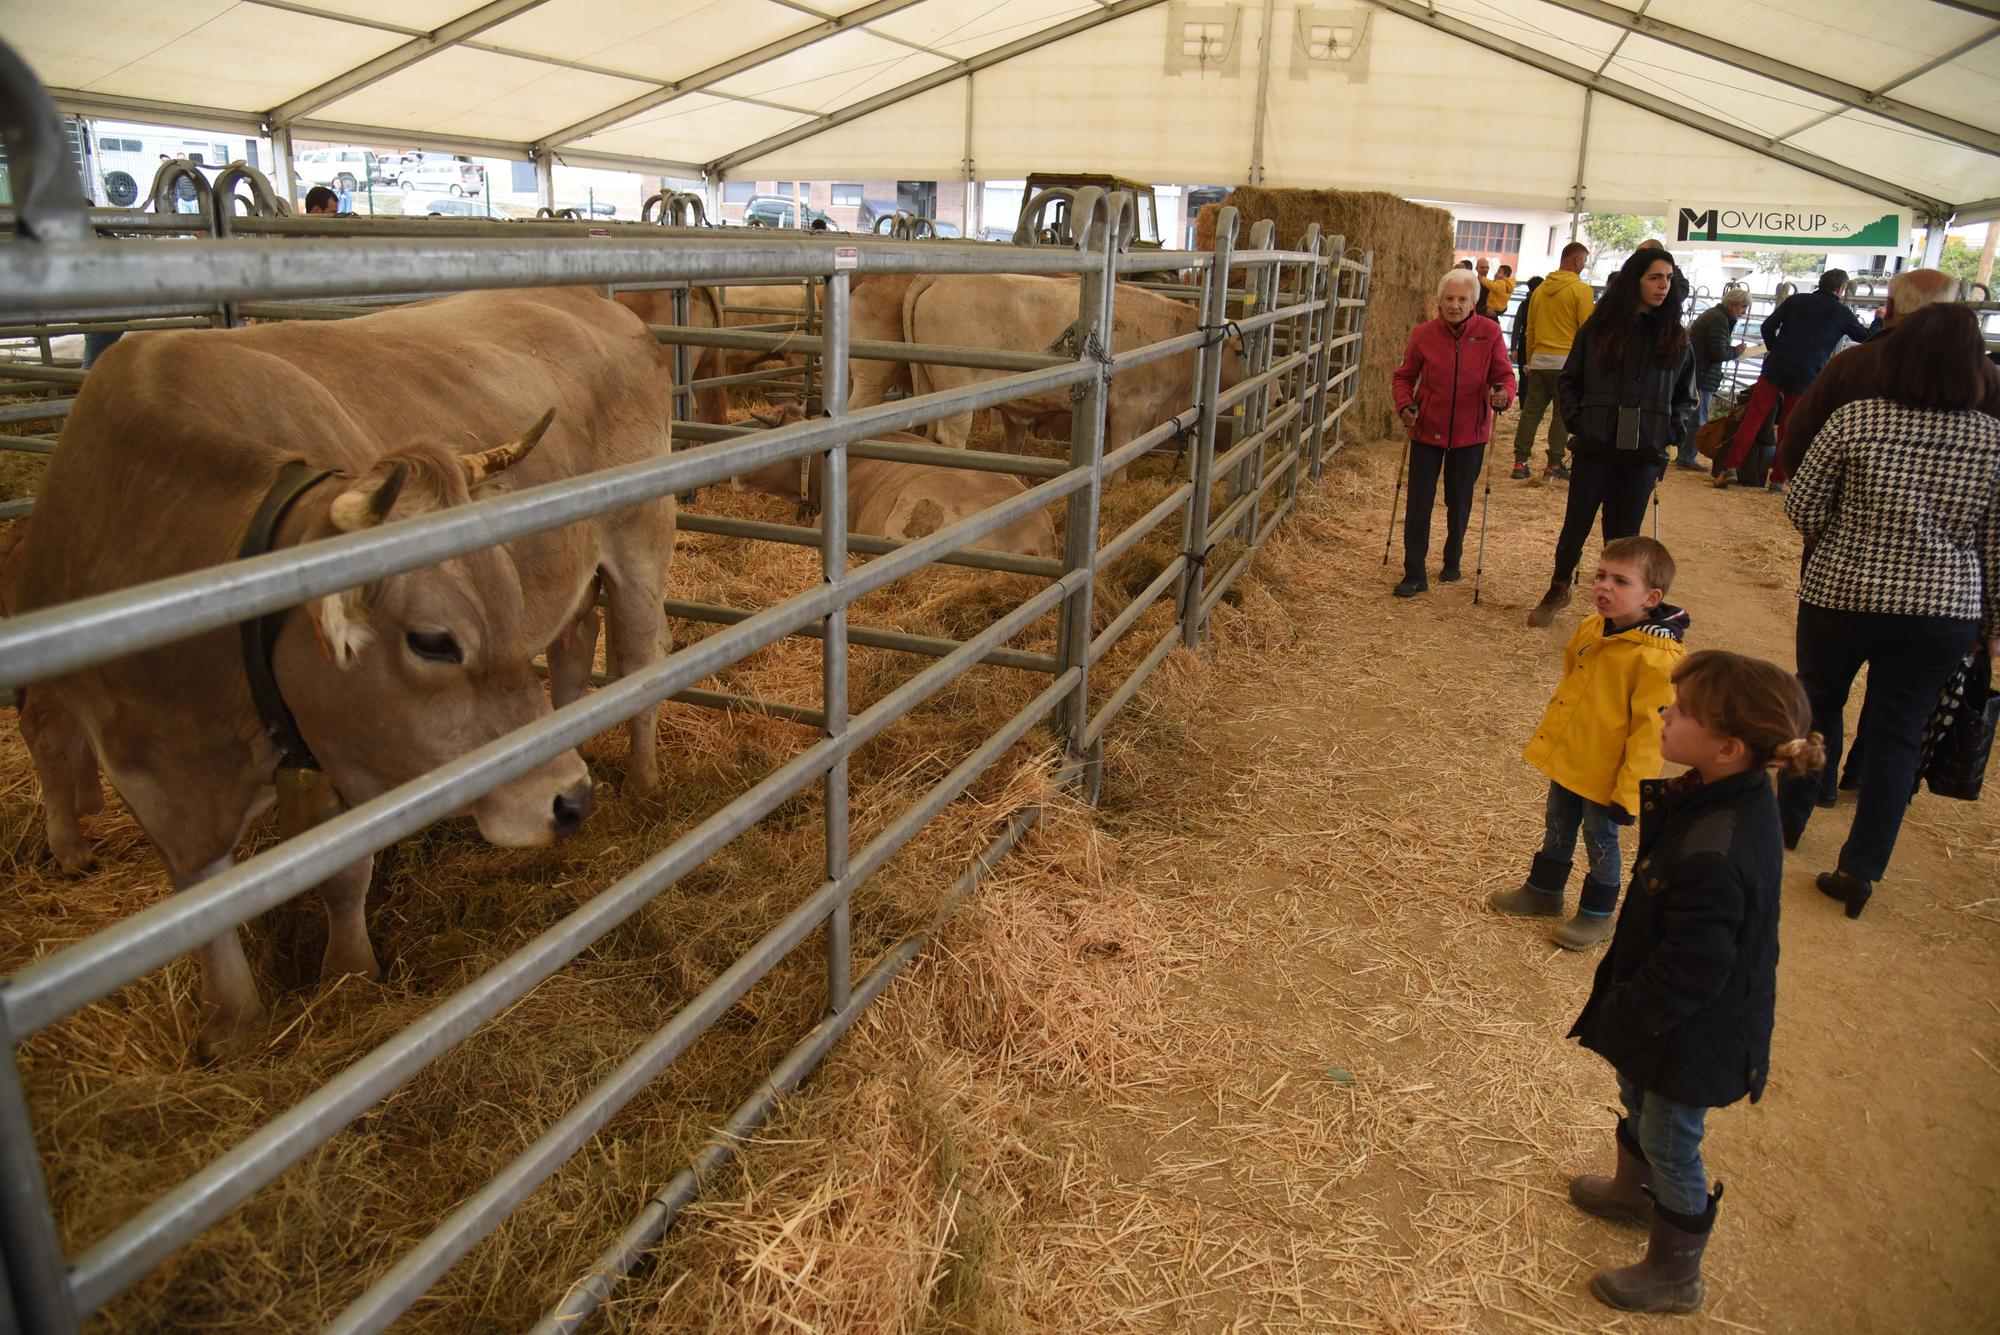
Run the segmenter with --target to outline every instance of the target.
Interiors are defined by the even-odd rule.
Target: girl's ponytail
[[[1806,736],[1793,738],[1779,744],[1773,753],[1773,758],[1788,776],[1797,777],[1820,770],[1827,763],[1822,734],[1810,731]]]
[[[1796,777],[1820,770],[1827,761],[1822,735],[1810,730],[1811,710],[1797,677],[1770,662],[1726,651],[1706,650],[1688,655],[1673,673],[1679,707],[1716,734],[1738,739],[1746,746],[1756,767],[1775,766]]]

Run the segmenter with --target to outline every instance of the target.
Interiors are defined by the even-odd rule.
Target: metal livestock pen
[[[9,690],[623,506],[720,482],[762,465],[823,455],[826,499],[819,529],[689,515],[683,524],[739,537],[817,546],[824,583],[759,612],[691,604],[669,607],[722,629],[535,722],[0,979],[0,1241],[5,1261],[0,1326],[37,1333],[69,1331],[787,800],[823,783],[824,877],[786,916],[354,1300],[327,1329],[374,1332],[390,1324],[784,958],[825,927],[825,1014],[723,1125],[697,1160],[645,1200],[593,1267],[551,1305],[540,1329],[571,1330],[597,1308],[740,1143],[930,940],[915,933],[855,977],[848,923],[853,893],[988,766],[1046,720],[1061,743],[1070,779],[1093,791],[1106,728],[1176,645],[1199,645],[1205,620],[1335,449],[1359,366],[1370,261],[1311,233],[1285,251],[1264,222],[1238,250],[1235,211],[1224,211],[1213,253],[1125,251],[1118,243],[1127,197],[1082,191],[1075,202],[1076,243],[1050,246],[807,237],[624,225],[233,218],[203,239],[171,238],[187,219],[85,211],[66,166],[37,129],[55,120],[31,98],[5,116],[17,201],[0,254],[0,324],[47,331],[105,311],[146,324],[360,313],[291,303],[543,284],[693,284],[784,279],[815,282],[823,298],[814,335],[656,326],[670,346],[789,347],[812,355],[824,416],[756,433],[676,421],[677,433],[712,443],[644,462],[173,578],[0,622],[0,686]],[[719,670],[793,635],[819,638],[823,664],[820,707],[790,713],[820,728],[818,740],[379,1047],[76,1254],[64,1255],[17,1058],[20,1044],[107,995],[663,699],[783,708],[693,689]],[[856,276],[903,273],[1023,273],[1080,277],[1075,357],[849,342],[849,286]],[[863,848],[849,849],[847,758],[916,706],[983,661],[1041,673],[1047,684]],[[849,458],[892,458],[1017,473],[1031,484],[1015,498],[922,538],[902,542],[849,535],[844,500]],[[936,561],[1045,577],[1047,586],[963,641],[925,638],[847,623],[855,600]],[[870,437],[1052,389],[1070,390],[1073,409],[1067,461],[869,441]],[[1198,370],[1184,410],[1106,453],[1106,399],[1121,372],[1192,351]],[[982,364],[1003,374],[972,387],[846,411],[849,358]],[[1108,329],[1118,285],[1153,277],[1199,299],[1195,332],[1113,354]],[[1091,633],[1097,572],[1158,526],[1179,524],[1178,555],[1103,630]],[[1100,535],[1105,479],[1143,456],[1179,445],[1184,479],[1134,525]],[[848,707],[848,645],[875,644],[937,660],[858,714]],[[1061,559],[978,552],[981,536],[1058,500],[1066,509]],[[1175,616],[1130,672],[1092,708],[1091,675],[1148,608],[1171,596]],[[1034,808],[1016,811],[958,878],[939,921],[1036,821]],[[1052,611],[1062,627],[1054,656],[1007,649],[1009,640]],[[1226,341],[1242,338],[1246,376],[1220,389]],[[1207,557],[1232,538],[1243,550],[1226,570],[1210,570]],[[98,231],[161,233],[148,244],[107,244]],[[39,383],[72,387],[86,378],[54,368]]]

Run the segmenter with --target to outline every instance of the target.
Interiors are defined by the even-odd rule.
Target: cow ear
[[[474,488],[484,481],[522,461],[534,448],[551,424],[556,411],[553,407],[518,440],[484,451],[458,457],[465,474],[468,489]]]
[[[336,498],[329,509],[329,519],[337,531],[350,533],[377,526],[384,522],[407,480],[409,469],[406,461],[397,459],[383,462]]]
[[[323,653],[342,668],[352,667],[360,653],[375,637],[367,620],[363,590],[356,589],[329,596],[314,605],[313,618]]]

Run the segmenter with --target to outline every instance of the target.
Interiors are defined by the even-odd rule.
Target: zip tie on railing
[[[1242,331],[1238,323],[1232,320],[1219,325],[1202,325],[1199,330],[1205,334],[1213,334],[1213,337],[1204,339],[1203,346],[1212,346],[1231,338],[1242,339]]]

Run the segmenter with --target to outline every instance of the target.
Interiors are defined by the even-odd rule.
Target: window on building
[[[1460,255],[1519,256],[1523,227],[1519,224],[1473,221],[1459,221],[1456,225],[1455,248]]]
[[[756,194],[755,182],[747,181],[724,181],[722,187],[722,200],[726,203],[748,203]]]
[[[777,198],[786,199],[795,199],[796,182],[787,180],[774,182],[769,193]]]
[[[861,183],[849,183],[835,182],[831,188],[831,204],[839,206],[859,206],[863,201],[863,187]]]

